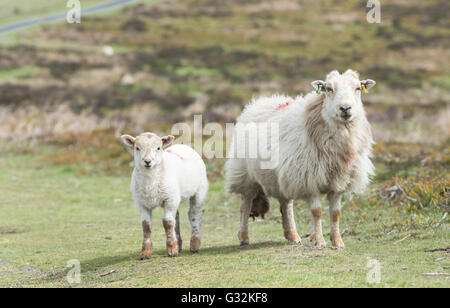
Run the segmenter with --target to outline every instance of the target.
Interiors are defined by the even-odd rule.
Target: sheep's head
[[[121,138],[125,145],[133,149],[134,155],[135,167],[145,170],[153,168],[161,163],[162,159],[163,151],[163,147],[170,144],[173,141],[174,137],[170,135],[161,138],[155,134],[151,133],[144,133],[134,137],[127,135],[122,135]]]
[[[361,80],[360,81],[358,72],[349,69],[345,73],[341,74],[335,70],[328,74],[325,81],[319,80],[312,82],[312,85],[318,93],[323,92],[324,98],[324,105],[323,114],[326,119],[330,120],[334,120],[339,123],[347,123],[353,121],[359,117],[364,116],[364,110],[361,99],[361,91],[366,91],[375,85],[377,83],[371,79]]]

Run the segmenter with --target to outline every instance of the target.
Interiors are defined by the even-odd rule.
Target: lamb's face
[[[128,135],[124,135],[121,137],[124,143],[129,147],[133,148],[134,154],[135,167],[144,170],[148,170],[153,168],[157,166],[161,163],[163,154],[163,147],[169,144],[173,141],[174,137],[172,136],[166,136],[161,138],[153,133],[143,133],[135,138]]]
[[[316,88],[321,87],[321,91],[323,91],[325,96],[324,101],[324,107],[323,114],[327,119],[332,120],[338,123],[348,123],[353,121],[364,115],[364,110],[361,98],[361,91],[368,89],[375,85],[375,81],[369,79],[361,81],[360,82],[358,73],[352,70],[347,70],[345,73],[341,74],[337,71],[333,71],[326,76],[326,81],[315,81],[311,84]]]

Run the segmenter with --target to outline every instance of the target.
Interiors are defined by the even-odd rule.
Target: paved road
[[[8,25],[0,26],[0,35],[17,31],[21,30],[41,24],[55,22],[67,19],[66,18],[66,15],[69,10],[68,7],[66,12],[57,14],[49,15],[24,21],[13,23]],[[83,6],[81,9],[81,17],[85,16],[89,14],[95,13],[122,6],[136,2],[141,0],[112,0],[83,9]]]

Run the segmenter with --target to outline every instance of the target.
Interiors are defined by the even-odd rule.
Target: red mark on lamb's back
[[[283,103],[277,106],[276,110],[278,111],[279,110],[283,109],[287,107],[292,103],[290,102],[287,102]]]
[[[184,158],[180,155],[177,153],[176,153],[169,149],[167,149],[166,152],[170,153],[175,155],[182,160],[184,160]]]

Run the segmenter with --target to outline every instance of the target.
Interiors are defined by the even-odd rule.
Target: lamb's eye
[[[328,87],[327,86],[326,91],[332,93],[333,91],[334,90],[330,87]]]
[[[361,91],[361,88],[359,87],[355,89],[357,90],[355,91]]]
[[[140,151],[140,148],[138,147],[135,148],[137,149],[135,150]]]
[[[161,150],[161,147],[158,147],[157,149],[158,151]]]

